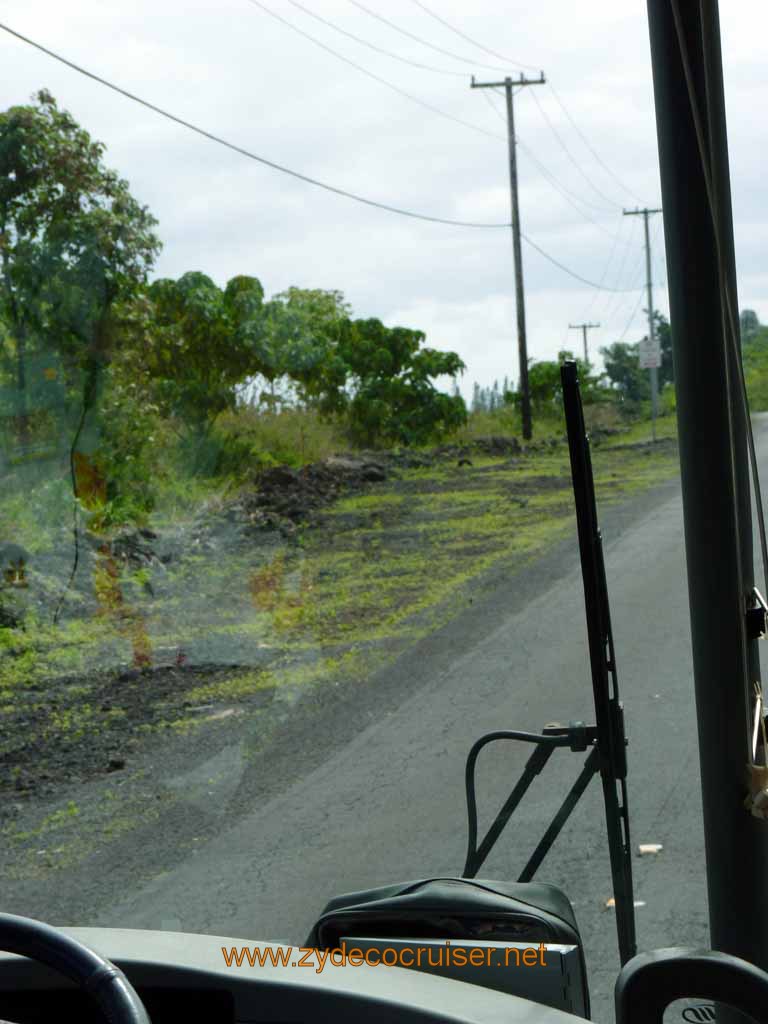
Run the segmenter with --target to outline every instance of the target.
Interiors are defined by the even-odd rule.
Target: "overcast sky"
[[[530,76],[542,68],[549,82],[516,94],[522,231],[538,246],[588,280],[627,292],[598,291],[568,276],[523,244],[529,356],[552,359],[563,346],[580,350],[581,335],[568,330],[568,322],[599,321],[602,327],[590,333],[591,352],[620,338],[635,342],[644,333],[644,266],[641,217],[622,217],[622,206],[661,205],[645,2],[630,0],[576,4],[571,0],[527,2],[424,0],[430,11],[507,61],[490,55],[432,17],[414,0],[362,0],[365,7],[447,53],[439,53],[376,19],[350,0],[302,0],[305,11],[289,0],[165,1],[3,0],[0,21],[93,72],[186,120],[277,163],[372,199],[436,217],[496,223],[510,221],[504,97],[469,87],[472,72],[483,82],[518,74],[523,61]],[[462,389],[518,374],[511,240],[508,228],[473,229],[426,223],[367,207],[307,185],[212,143],[91,81],[4,33],[0,33],[1,107],[24,103],[43,86],[107,149],[106,161],[130,182],[132,193],[157,216],[163,245],[155,277],[202,270],[221,285],[238,273],[256,275],[269,296],[291,285],[342,290],[358,315],[422,329],[433,347],[458,351],[468,366]],[[764,0],[740,0],[721,11],[740,301],[768,322],[768,270],[765,266],[768,190],[765,183],[768,10]],[[653,222],[654,305],[667,314],[662,224]],[[424,107],[326,51],[285,22],[444,115]],[[437,70],[423,70],[363,46],[335,29],[342,29],[400,57]]]

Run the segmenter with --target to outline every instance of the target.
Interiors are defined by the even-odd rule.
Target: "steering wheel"
[[[91,996],[110,1024],[152,1024],[138,995],[123,972],[107,960],[81,943],[43,922],[15,915],[0,913],[0,950],[23,956],[45,964],[70,979]]]

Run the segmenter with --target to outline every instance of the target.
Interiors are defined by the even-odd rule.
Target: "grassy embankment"
[[[54,627],[42,611],[22,629],[0,629],[0,713],[13,711],[20,696],[41,687],[40,700],[47,701],[46,680],[66,679],[64,707],[50,708],[45,727],[50,733],[84,736],[95,728],[119,727],[124,711],[118,705],[101,715],[90,698],[104,689],[93,674],[99,664],[129,664],[138,620],[153,653],[185,650],[203,630],[210,644],[239,644],[244,651],[266,651],[256,667],[216,673],[216,678],[192,679],[181,700],[145,724],[147,731],[166,727],[185,728],[195,721],[184,708],[209,701],[241,701],[261,689],[300,688],[326,680],[338,681],[367,675],[457,613],[466,601],[466,587],[495,565],[514,571],[574,528],[567,447],[563,445],[508,458],[473,455],[471,467],[437,459],[422,468],[403,469],[387,481],[333,503],[313,526],[299,531],[295,538],[232,552],[188,553],[170,568],[151,596],[152,570],[124,570],[120,580],[124,603],[118,608],[92,607]],[[593,452],[599,505],[621,501],[677,472],[676,452],[666,444],[655,450],[625,446],[648,438],[648,423],[639,423],[625,433],[605,439]],[[158,531],[188,520],[205,501],[211,510],[227,507],[219,481],[168,481],[151,525]],[[3,520],[15,512],[22,527],[19,541],[33,551],[45,549],[59,501],[41,499],[21,507],[21,497],[0,510]],[[674,434],[674,419],[668,416],[659,422],[660,438]],[[234,501],[238,488],[232,483],[227,493]],[[313,456],[323,450],[315,437]]]
[[[6,765],[6,786],[31,775],[48,780],[71,764],[77,774],[84,762],[102,776],[90,802],[79,806],[67,795],[0,829],[8,844],[8,877],[34,878],[86,857],[97,844],[109,843],[156,817],[176,799],[172,791],[155,792],[156,781],[138,772],[135,792],[117,791],[104,771],[112,751],[127,755],[129,771],[149,735],[228,726],[216,715],[236,709],[250,715],[249,752],[255,753],[273,728],[270,709],[316,685],[349,685],[366,678],[461,611],[490,570],[516,571],[574,529],[567,446],[561,445],[509,457],[471,456],[472,466],[458,466],[455,457],[397,471],[388,480],[338,500],[324,510],[315,524],[288,540],[257,533],[252,545],[235,551],[187,552],[160,579],[145,570],[121,572],[122,607],[84,607],[55,627],[50,624],[51,600],[24,629],[0,629],[0,715],[14,725],[0,742],[0,751],[20,763]],[[593,463],[600,508],[626,499],[678,472],[675,446],[632,447],[648,438],[648,424],[639,423],[625,433],[607,438],[593,449]],[[128,681],[104,665],[129,665],[138,621],[159,664],[203,635],[207,644],[239,645],[245,653],[240,666],[199,672],[192,661],[183,672],[144,676]],[[69,509],[64,484],[48,482],[32,499],[0,504],[0,529],[15,512],[19,543],[43,555],[62,534],[61,508]],[[214,517],[238,497],[237,484],[169,477],[151,525],[158,532],[190,522],[205,503]],[[675,423],[670,416],[659,422],[659,437],[672,437]],[[22,733],[27,747],[21,759],[12,751]],[[314,457],[324,453],[316,437]]]

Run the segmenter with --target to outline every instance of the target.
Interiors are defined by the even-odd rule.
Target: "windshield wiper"
[[[574,752],[590,750],[583,768],[517,880],[524,882],[531,880],[594,775],[600,774],[603,790],[620,958],[623,965],[636,954],[636,941],[628,805],[626,782],[627,768],[623,708],[620,701],[601,537],[598,523],[588,435],[585,426],[575,361],[566,361],[560,369],[569,447],[584,591],[595,714],[595,726],[579,722],[545,728],[541,734],[503,730],[482,736],[471,748],[466,764],[466,788],[468,819],[468,847],[463,877],[474,878],[537,774],[541,772],[556,747],[568,747]],[[522,775],[481,842],[477,844],[477,812],[475,792],[475,768],[478,755],[487,744],[503,739],[532,743],[534,747]]]

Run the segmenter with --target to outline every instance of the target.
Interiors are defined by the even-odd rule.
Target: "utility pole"
[[[695,689],[697,710],[711,946],[768,970],[768,826],[745,810],[745,764],[752,760],[753,685],[760,677],[758,642],[746,622],[746,609],[752,605],[754,580],[752,510],[745,410],[741,400],[737,293],[721,47],[717,2],[671,4],[649,0],[648,8],[667,258]],[[691,767],[682,756],[667,770],[682,779]],[[717,1008],[718,1024],[734,1018]]]
[[[501,82],[478,83],[472,75],[471,88],[505,88],[508,128],[509,166],[511,201],[511,218],[515,280],[520,376],[520,384],[523,439],[530,440],[532,436],[530,393],[528,379],[528,364],[523,280],[516,156],[516,140],[514,122],[513,97],[513,88],[544,84],[546,80],[542,71],[539,79],[528,79],[522,74],[515,80],[508,76]]]
[[[660,363],[660,353],[656,351],[653,315],[651,263],[650,243],[648,217],[653,214],[662,213],[661,209],[637,209],[633,210],[624,210],[623,215],[642,215],[644,219],[645,249],[646,257],[646,278],[649,330],[649,349],[651,354],[645,365],[649,368],[650,374],[652,411],[652,440],[656,441],[656,423],[658,400],[658,367]]]
[[[580,324],[569,324],[569,329],[581,329],[583,334],[584,360],[585,364],[589,362],[588,355],[588,348],[587,331],[594,328],[598,328],[602,325],[599,323],[582,323]]]

